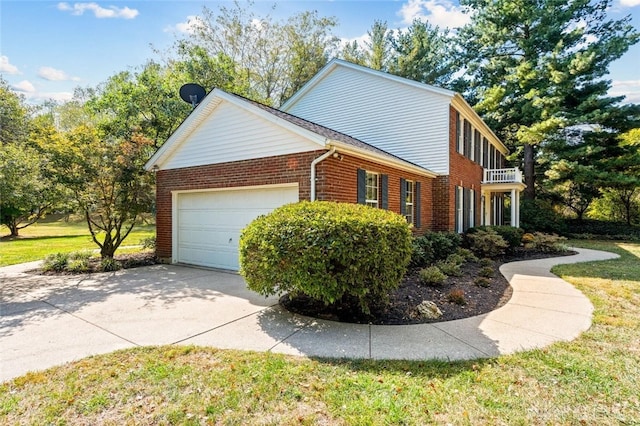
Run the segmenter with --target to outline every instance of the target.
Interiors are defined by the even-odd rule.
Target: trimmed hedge
[[[303,201],[278,208],[269,214],[257,218],[242,231],[240,242],[240,273],[245,279],[249,288],[265,296],[286,292],[305,295],[328,304],[349,299],[356,301],[364,313],[369,313],[371,304],[388,300],[389,293],[397,288],[406,271],[411,255],[411,232],[405,219],[398,214],[385,210],[354,204],[317,201],[313,202]]]

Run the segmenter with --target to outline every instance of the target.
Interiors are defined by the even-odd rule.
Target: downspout
[[[310,175],[311,173],[310,184],[311,182],[310,191],[310,201],[316,201],[316,165],[324,160],[336,152],[336,148],[331,146],[331,149],[325,153],[313,160],[311,164],[311,168]]]

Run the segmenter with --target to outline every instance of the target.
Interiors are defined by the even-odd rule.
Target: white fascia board
[[[373,161],[382,164],[414,173],[432,178],[437,178],[439,174],[409,162],[404,161],[400,159],[365,150],[357,148],[351,145],[335,140],[329,140],[328,143],[329,144],[328,148],[335,147],[338,153],[350,154],[357,157]]]
[[[460,94],[456,93],[451,102],[451,105],[459,111],[464,112],[465,114],[476,128],[482,128],[489,137],[488,139],[504,154],[508,154],[509,150],[468,103]]]
[[[229,102],[262,118],[278,126],[288,130],[317,144],[321,147],[326,147],[327,143],[326,138],[311,131],[307,130],[251,104],[238,97],[229,94],[221,90],[216,88],[209,93],[205,99],[183,122],[178,128],[148,161],[145,165],[145,170],[152,171],[154,166],[161,166],[165,159],[169,158],[171,154],[175,151],[202,122],[207,119],[219,104],[223,101]]]
[[[280,110],[287,111],[300,99],[316,85],[336,68],[340,66],[382,78],[402,84],[410,86],[419,90],[427,91],[433,93],[451,98],[457,93],[447,89],[441,88],[394,75],[345,61],[340,59],[334,58],[298,91],[281,106]]]

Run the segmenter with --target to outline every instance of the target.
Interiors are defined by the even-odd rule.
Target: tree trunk
[[[16,224],[10,224],[8,226],[10,230],[10,237],[18,237],[19,235],[19,229]]]
[[[535,200],[536,195],[535,190],[535,147],[530,144],[524,144],[524,172],[525,182],[527,186],[524,191],[524,198],[528,200]]]

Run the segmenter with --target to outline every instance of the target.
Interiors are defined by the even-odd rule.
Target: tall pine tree
[[[462,5],[468,7],[471,14],[471,23],[459,30],[459,38],[467,69],[469,95],[476,105],[477,110],[502,139],[517,153],[517,161],[523,163],[527,187],[524,197],[535,200],[535,186],[537,151],[540,144],[563,128],[578,124],[602,124],[619,105],[620,98],[611,98],[606,95],[611,85],[605,78],[611,62],[621,57],[640,37],[630,23],[630,16],[620,20],[609,20],[606,14],[612,0],[461,0]]]

